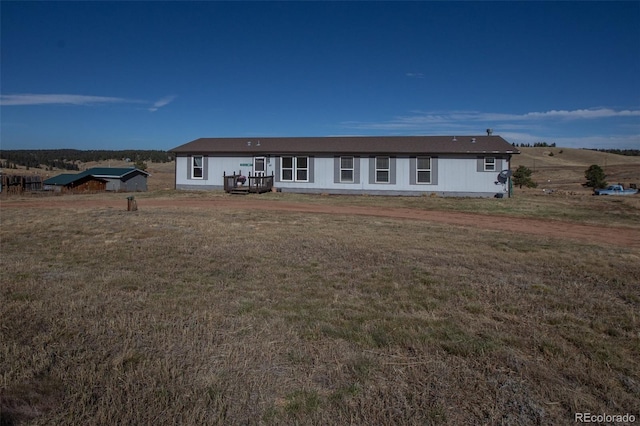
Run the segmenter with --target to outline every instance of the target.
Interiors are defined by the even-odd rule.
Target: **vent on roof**
[[[457,142],[457,140],[456,136],[453,136],[452,142]]]
[[[247,146],[250,147],[252,143],[251,141],[247,141]]]
[[[476,143],[476,138],[471,138],[471,143]]]

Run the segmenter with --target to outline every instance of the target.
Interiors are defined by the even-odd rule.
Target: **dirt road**
[[[567,239],[597,244],[608,244],[636,248],[640,248],[640,231],[634,229],[593,226],[565,222],[503,216],[498,217],[480,214],[444,211],[433,211],[399,208],[388,208],[353,206],[335,206],[262,200],[257,203],[249,199],[233,198],[218,198],[214,199],[137,199],[139,209],[152,208],[190,208],[256,210],[299,212],[339,215],[356,215],[395,218],[447,224],[468,227],[534,235],[560,239]],[[0,202],[0,209],[29,208],[103,208],[108,207],[120,209],[127,208],[122,200],[72,200],[60,197],[49,199],[19,200],[8,200]]]

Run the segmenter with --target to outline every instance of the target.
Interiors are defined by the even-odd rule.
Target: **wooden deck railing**
[[[274,184],[274,175],[254,174],[255,175],[250,174],[246,177],[240,174],[236,174],[235,171],[230,175],[226,175],[226,171],[223,175],[224,187],[225,192],[242,191],[253,193],[262,193],[271,191]],[[243,183],[240,179],[245,178]]]

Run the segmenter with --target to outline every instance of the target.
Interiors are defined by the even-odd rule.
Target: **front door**
[[[265,157],[255,157],[254,160],[253,165],[253,169],[254,175],[259,176],[265,176],[266,174],[266,162]]]

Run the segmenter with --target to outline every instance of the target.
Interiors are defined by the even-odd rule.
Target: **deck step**
[[[237,195],[245,195],[249,194],[249,188],[235,188],[230,191],[230,194]]]
[[[267,192],[273,192],[273,191],[271,186],[263,186],[259,187],[255,186],[250,187],[246,186],[241,187],[234,187],[229,189],[225,188],[225,191],[230,194],[239,195],[246,195],[251,193],[255,193],[259,194]]]

